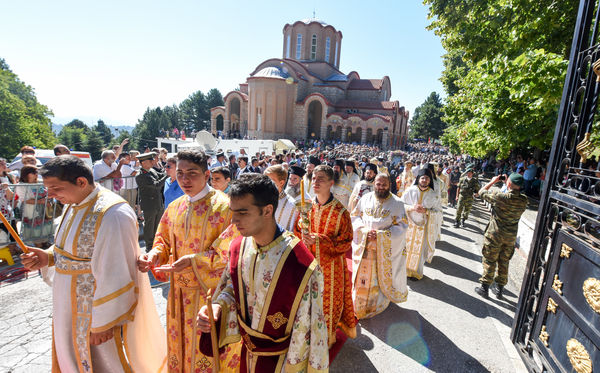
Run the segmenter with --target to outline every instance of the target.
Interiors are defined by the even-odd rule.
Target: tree
[[[70,126],[64,126],[58,136],[58,141],[62,144],[73,150],[83,150],[87,137],[87,131],[81,128]]]
[[[427,138],[439,139],[447,125],[442,119],[443,113],[443,105],[439,96],[436,92],[432,92],[422,105],[416,108],[410,123],[410,128],[409,136],[411,139],[420,138],[429,139]]]
[[[82,129],[86,131],[90,129],[89,128],[85,123],[78,119],[73,119],[73,120],[66,124],[65,127],[73,128]]]
[[[90,130],[85,143],[85,150],[89,152],[93,160],[97,160],[101,158],[101,154],[104,147],[103,139],[100,133],[95,130]]]
[[[567,61],[577,14],[578,0],[568,0],[550,3],[531,0],[424,0],[429,7],[430,29],[440,36],[444,47],[448,52],[444,57],[445,68],[441,79],[448,96],[444,110],[447,115],[443,118],[449,125],[442,139],[454,151],[462,151],[475,156],[484,156],[491,152],[497,152],[503,157],[516,148],[545,148],[551,145],[567,65]]]
[[[0,155],[10,159],[18,153],[20,148],[25,145],[30,145],[42,148],[49,148],[53,146],[56,140],[52,131],[50,117],[52,113],[46,106],[39,103],[32,87],[21,82],[17,75],[12,72],[5,60],[0,58]]]
[[[106,145],[110,144],[113,137],[113,135],[111,130],[101,119],[97,121],[97,125],[92,129],[94,130],[99,134],[102,141],[104,145]]]
[[[204,94],[199,90],[191,95],[180,104],[181,116],[183,128],[187,131],[205,129],[205,122],[209,120],[210,116],[206,98]]]
[[[111,141],[110,145],[111,147],[115,145],[120,145],[123,140],[127,138],[128,138],[131,140],[132,135],[126,130],[120,130],[119,133],[119,135]]]

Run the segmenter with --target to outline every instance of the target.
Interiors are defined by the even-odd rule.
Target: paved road
[[[454,209],[446,209],[442,240],[438,242],[436,254],[431,264],[426,265],[424,279],[415,282],[409,281],[410,292],[406,303],[391,304],[385,312],[372,319],[361,321],[359,337],[347,342],[332,365],[331,372],[527,372],[509,339],[525,258],[516,253],[511,264],[511,273],[506,300],[482,299],[473,290],[480,275],[481,267],[480,251],[483,231],[489,215],[481,203],[477,203],[465,229],[452,228]],[[51,289],[35,274],[27,280],[0,287],[0,372],[50,372],[51,348]],[[166,303],[165,299],[167,290],[164,286],[153,289],[158,308],[164,323]]]

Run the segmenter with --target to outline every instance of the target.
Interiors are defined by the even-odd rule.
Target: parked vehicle
[[[35,149],[35,156],[37,160],[44,164],[49,160],[55,157],[53,149]],[[88,164],[91,168],[93,165],[92,159],[89,152],[77,151],[71,151],[71,155],[74,155],[84,160],[86,164]],[[18,154],[13,160],[11,164],[18,162],[21,158],[21,154]]]

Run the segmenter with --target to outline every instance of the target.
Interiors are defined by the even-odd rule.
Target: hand
[[[90,344],[93,345],[99,345],[103,343],[108,341],[113,338],[113,329],[109,329],[109,330],[102,332],[97,333],[91,332],[90,333]]]
[[[120,165],[128,164],[129,163],[126,158],[122,158],[119,162],[119,166]]]
[[[25,253],[20,256],[23,266],[29,271],[38,270],[44,267],[48,266],[49,260],[49,255],[44,250],[37,248],[32,247],[28,247],[29,252]]]
[[[210,333],[211,329],[210,319],[209,318],[207,305],[203,305],[197,316],[197,326],[200,331],[204,333]],[[221,311],[221,306],[218,304],[212,304],[212,308],[213,312],[214,320],[216,322],[220,319]]]
[[[8,183],[4,183],[0,184],[0,189],[6,189],[8,187]]]
[[[311,234],[304,234],[302,237],[302,239],[304,243],[308,248],[316,243],[316,240],[315,235]]]
[[[374,230],[372,230],[367,233],[367,238],[369,241],[378,239],[377,238],[377,232]]]
[[[183,256],[182,257],[173,263],[170,267],[171,268],[157,268],[154,270],[161,272],[165,272],[169,273],[176,272],[180,272],[184,270],[192,265],[192,261],[195,255],[194,254],[191,254]]]
[[[121,143],[121,147],[129,143],[129,138],[125,138]]]
[[[150,251],[150,252],[139,256],[137,260],[138,269],[142,272],[147,272],[151,269],[159,264],[159,257],[158,253],[154,251]]]
[[[426,208],[424,208],[421,204],[417,204],[415,207],[415,210],[419,213],[424,213],[426,212]]]

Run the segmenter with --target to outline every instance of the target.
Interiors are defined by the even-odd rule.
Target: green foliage
[[[55,137],[52,131],[49,117],[53,114],[48,108],[37,101],[33,88],[20,81],[17,75],[12,72],[4,60],[0,58],[0,156],[12,159],[19,151],[22,146],[27,145],[43,148],[50,148],[55,142]]]
[[[444,57],[445,70],[442,74],[441,80],[448,95],[446,102],[444,119],[449,125],[442,138],[443,142],[456,152],[460,151],[481,157],[493,152],[498,152],[500,157],[508,155],[512,149],[533,147],[543,149],[551,145],[567,67],[567,61],[580,0],[551,1],[523,0],[423,0],[429,7],[430,29],[441,37],[442,44],[448,52]]]
[[[200,91],[195,92],[178,105],[166,106],[163,108],[158,107],[154,109],[147,108],[141,120],[139,120],[131,134],[132,137],[133,147],[140,150],[147,146],[151,148],[157,145],[155,138],[159,136],[161,129],[165,131],[174,129],[185,130],[188,135],[194,130],[210,129],[210,108],[224,105],[223,98],[221,94],[218,90],[213,88],[206,95]]]
[[[88,152],[89,152],[93,160],[97,160],[101,158],[101,154],[104,147],[104,140],[101,134],[95,130],[90,130],[85,141],[83,149]]]
[[[58,136],[58,142],[64,145],[73,150],[78,151],[84,151],[84,145],[87,139],[87,134],[89,130],[86,125],[85,129],[72,126],[65,125],[62,129]]]
[[[95,131],[99,134],[103,144],[107,145],[110,144],[113,137],[111,129],[100,119],[99,121],[98,119],[97,125],[92,129]]]
[[[127,138],[131,139],[132,135],[126,130],[120,130],[118,136],[112,140],[109,147],[111,147],[115,145],[120,145],[123,140]]]
[[[413,116],[410,122],[409,135],[409,139],[421,138],[426,139],[430,138],[435,139],[439,139],[446,127],[446,123],[442,120],[443,112],[443,105],[439,96],[436,92],[432,92],[426,100],[420,106],[415,109]]]
[[[444,143],[471,155],[481,157],[496,151],[501,158],[507,156],[512,149],[523,147],[547,148],[551,145],[567,66],[567,62],[561,56],[540,50],[526,52],[514,59],[499,56],[488,62],[483,61],[474,66],[465,77],[458,82],[459,92],[448,99],[445,109],[446,115],[445,119],[451,124],[443,138]]]
[[[88,132],[89,128],[85,123],[78,119],[73,119],[73,120],[65,125],[65,127],[80,129],[81,129]]]

